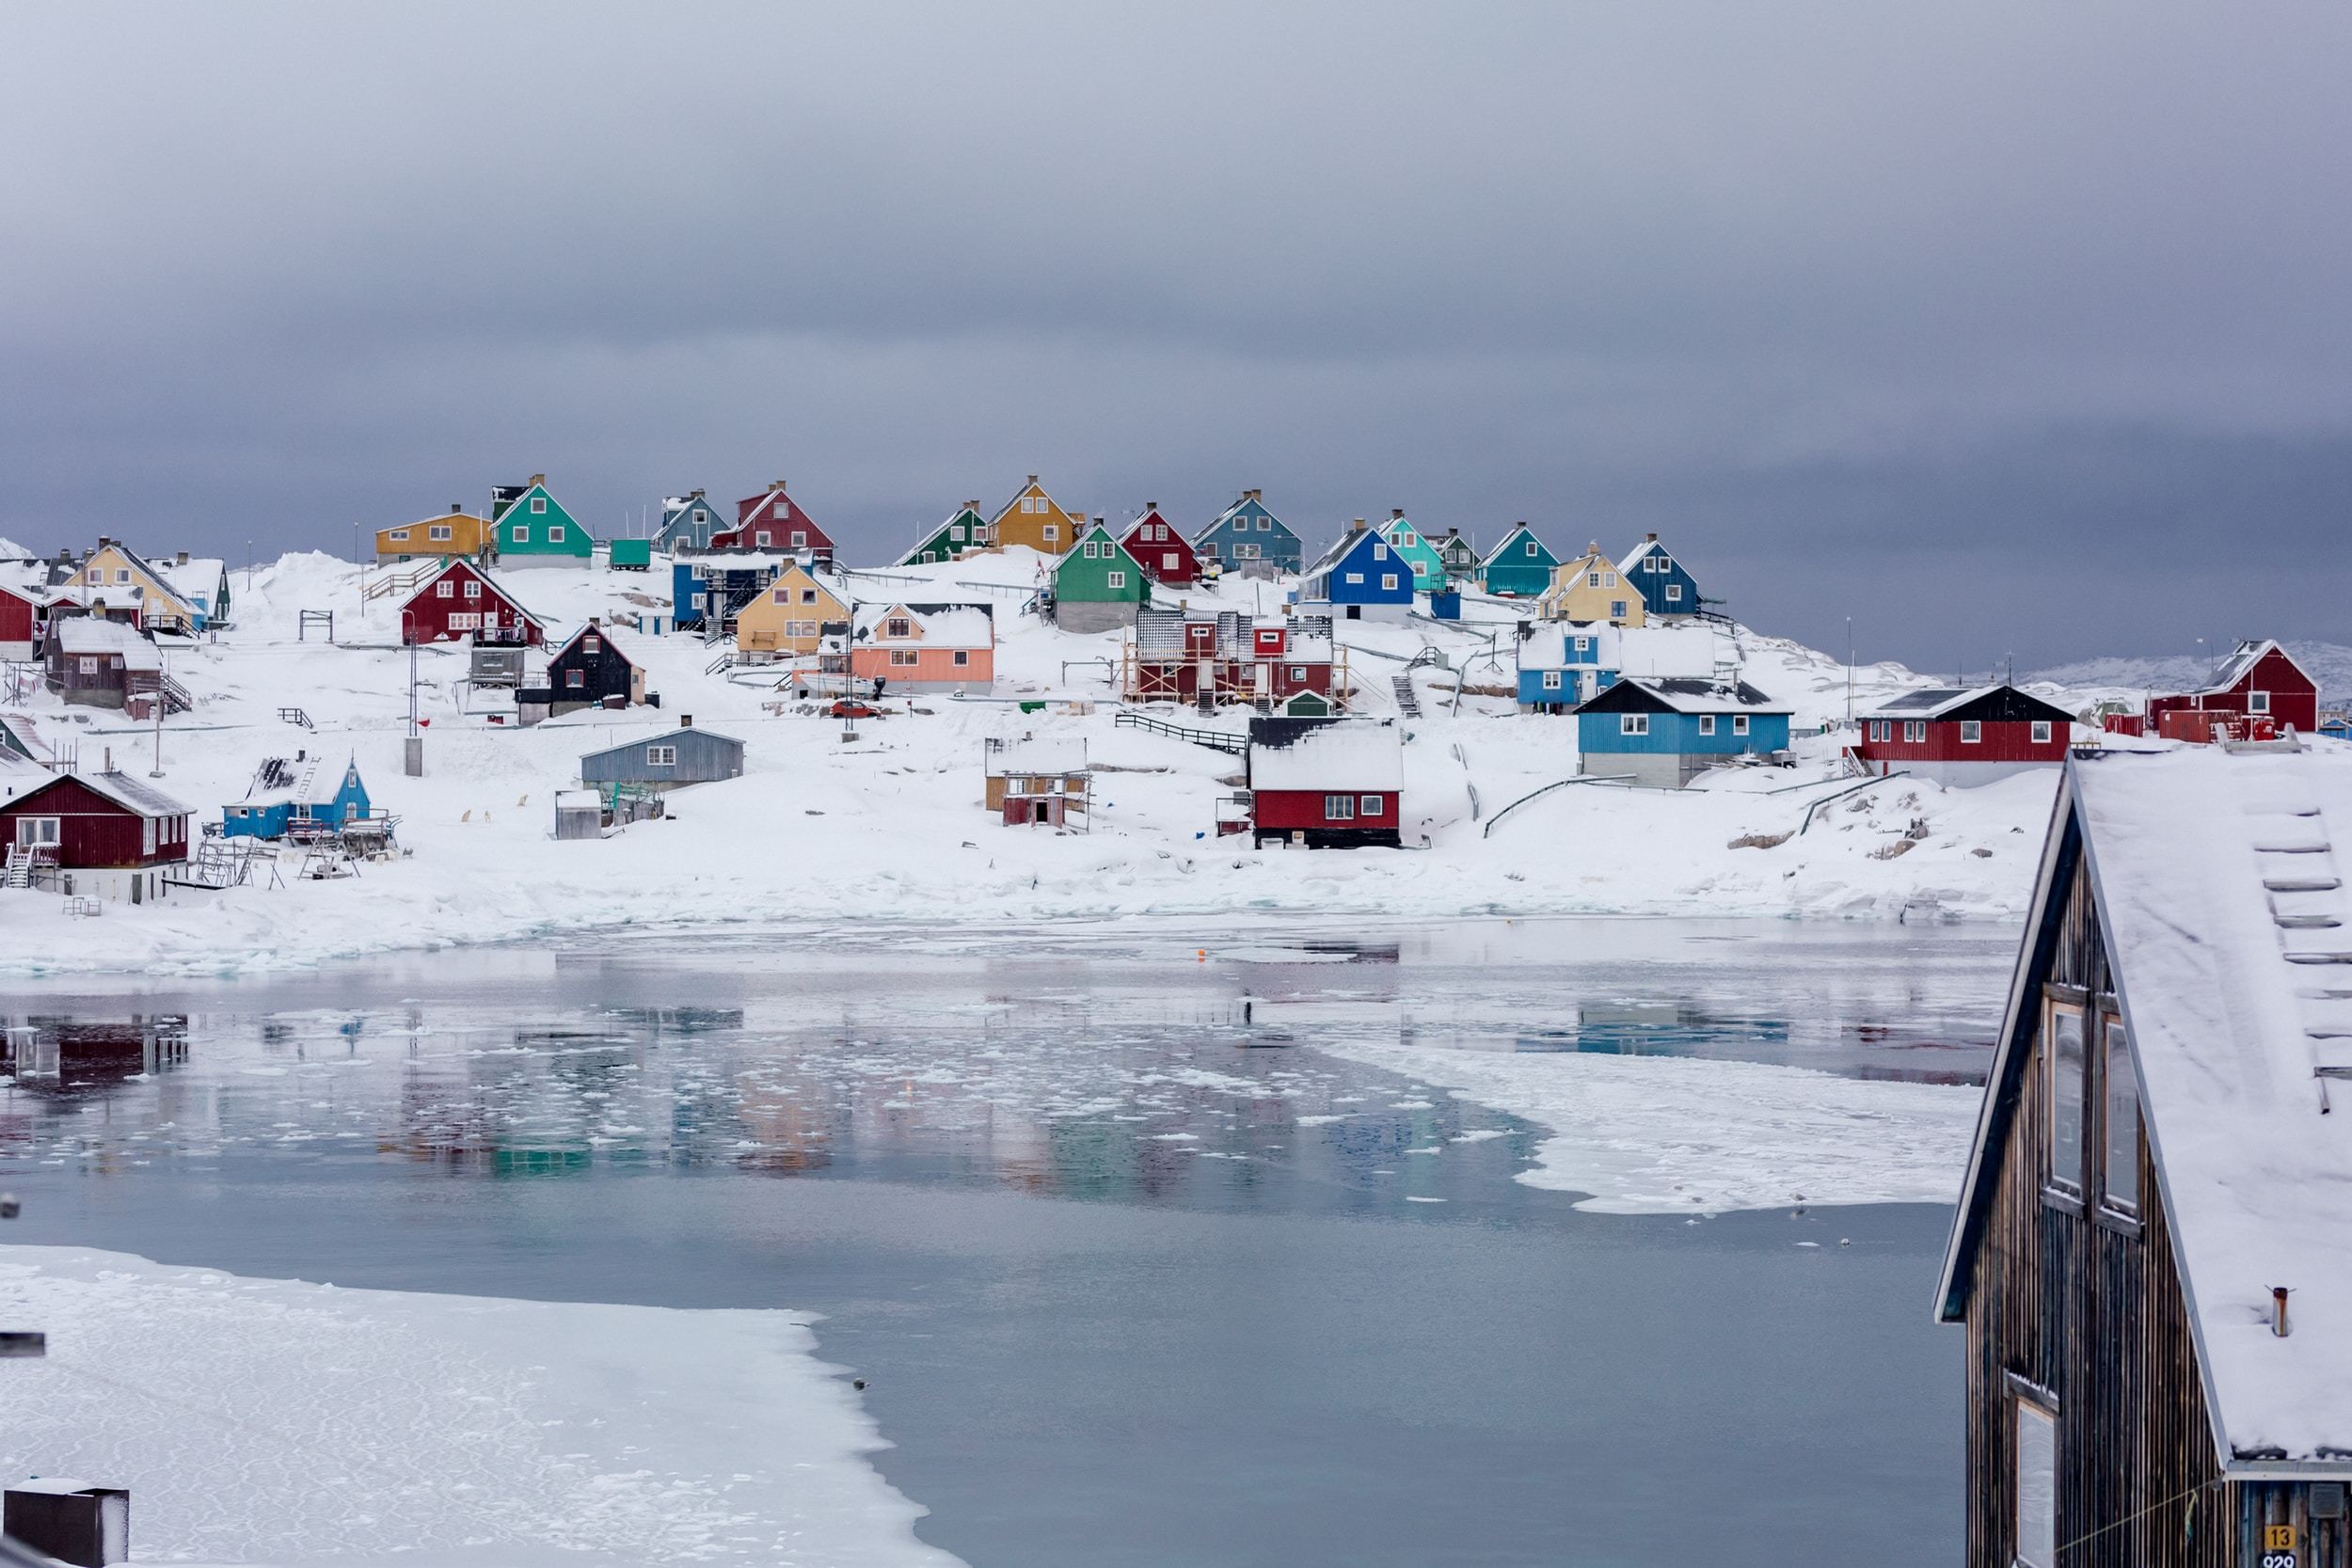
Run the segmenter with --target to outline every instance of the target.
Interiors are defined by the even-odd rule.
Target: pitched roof
[[[1881,717],[1936,720],[1976,717],[2072,723],[2074,714],[2002,682],[1969,688],[1926,688],[1905,692],[1884,702],[1864,718]],[[1966,710],[1983,705],[1999,711],[1970,715]]]
[[[909,603],[900,601],[888,604],[862,603],[852,608],[852,641],[867,641],[880,623],[900,610],[912,615],[921,626],[921,641],[928,646],[977,648],[993,647],[993,607],[987,604],[962,603]]]
[[[1250,721],[1247,770],[1251,789],[1295,790],[1398,791],[1403,785],[1402,736],[1391,720],[1263,718]]]
[[[1663,552],[1663,546],[1655,536],[1645,539],[1616,563],[1619,573],[1629,573],[1634,562],[1652,552]]]
[[[510,590],[482,566],[465,559],[451,559],[443,562],[439,569],[423,578],[402,604],[403,609],[427,596],[434,584],[452,574],[462,573],[477,578],[508,605],[542,628],[546,624],[543,618],[529,610]]]
[[[2137,1074],[2144,1120],[2219,1452],[2236,1468],[2272,1459],[2352,1473],[2352,1116],[2330,1115],[2332,1098],[2352,1102],[2352,907],[2342,880],[2352,869],[2352,756],[2336,751],[2239,753],[2198,746],[2162,753],[2080,752],[2069,760],[2035,896],[2035,930],[2065,880],[2068,817],[2075,821]],[[2020,960],[1944,1275],[1941,1312],[1953,1317],[1996,1171],[1985,1153],[1988,1131],[2004,1126],[2040,1009],[2031,942]],[[2290,1336],[2270,1332],[2271,1290],[2289,1288]]]
[[[1710,679],[1628,676],[1579,706],[1578,712],[1640,711],[1640,697],[1651,698],[1659,708],[1681,714],[1740,713],[1788,713],[1792,710],[1744,681],[1726,687]]]
[[[154,642],[129,625],[93,615],[69,615],[52,623],[51,636],[64,656],[119,654],[126,671],[144,673],[161,670],[161,655]]]
[[[2227,692],[2244,679],[2264,657],[2274,652],[2295,663],[2275,640],[2242,641],[2232,654],[2217,664],[2207,679],[2205,686],[2184,695],[2216,695]],[[2296,671],[2301,672],[2301,665],[2296,664]]]
[[[1337,564],[1351,549],[1363,541],[1376,539],[1385,544],[1385,539],[1375,530],[1368,527],[1362,531],[1350,530],[1306,568],[1303,577],[1311,578]]]
[[[984,756],[985,773],[990,776],[1025,775],[1069,775],[1089,771],[1087,741],[1083,736],[1027,736],[991,743]]]
[[[118,771],[95,773],[57,773],[8,802],[13,808],[71,779],[140,817],[160,817],[189,815],[192,809],[147,783]]]
[[[620,743],[581,753],[582,762],[615,752],[638,750],[652,744],[660,744],[679,735],[691,734],[741,751],[744,743],[740,739],[705,729],[699,726],[683,724],[671,729],[657,731]]]

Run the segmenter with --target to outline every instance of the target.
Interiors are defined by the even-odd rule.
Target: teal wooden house
[[[1267,576],[1299,572],[1303,563],[1303,543],[1298,535],[1264,506],[1260,490],[1250,488],[1191,540],[1202,561],[1216,560],[1225,570],[1246,576]]]
[[[1652,532],[1619,562],[1618,570],[1623,581],[1639,592],[1648,616],[1689,616],[1698,612],[1703,602],[1693,576],[1660,543],[1658,534]]]
[[[977,510],[977,499],[964,501],[959,509],[896,562],[899,566],[950,562],[972,551],[986,548],[990,541],[990,525]]]
[[[1076,545],[1058,561],[1054,578],[1055,623],[1063,630],[1085,633],[1135,626],[1138,608],[1150,602],[1151,578],[1099,518],[1087,527]]]
[[[1434,545],[1424,538],[1401,509],[1392,509],[1391,517],[1377,528],[1377,531],[1390,547],[1410,569],[1415,592],[1427,593],[1444,588],[1450,580],[1442,560]]]
[[[321,788],[320,760],[298,756],[294,759],[269,758],[259,768],[245,800],[224,808],[223,836],[278,840],[293,832],[332,831],[371,816],[371,802],[354,758],[340,775],[327,774],[334,784]]]
[[[1577,707],[1581,774],[1617,779],[1650,787],[1680,788],[1704,770],[1745,757],[1761,758],[1788,751],[1791,713],[1745,682],[1724,685],[1698,679],[1641,679],[1627,677],[1606,688]]]
[[[1519,522],[1484,560],[1478,577],[1487,594],[1538,599],[1549,589],[1553,575],[1561,562],[1534,534],[1525,522]]]
[[[491,511],[500,564],[512,567],[544,564],[589,564],[595,552],[595,541],[589,530],[573,518],[547,490],[544,474],[534,474],[526,484],[494,486]]]

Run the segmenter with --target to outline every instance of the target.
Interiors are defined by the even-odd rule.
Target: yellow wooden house
[[[795,562],[784,568],[757,596],[742,606],[736,615],[738,656],[751,661],[770,661],[818,653],[823,626],[846,625],[850,619],[850,608],[803,566]]]
[[[209,607],[196,605],[178,591],[155,566],[117,540],[102,537],[96,549],[87,559],[70,583],[87,603],[102,599],[114,607],[135,607],[135,621],[144,627],[193,634],[203,627]],[[126,618],[119,611],[114,618]]]
[[[1538,600],[1539,619],[1585,623],[1605,622],[1619,626],[1639,626],[1645,623],[1645,608],[1641,593],[1621,575],[1618,565],[1595,542],[1583,557],[1555,568],[1550,586]]]
[[[450,557],[481,558],[494,547],[496,528],[489,519],[466,514],[456,502],[444,514],[409,524],[375,531],[375,552],[379,562]]]
[[[992,525],[995,548],[1023,544],[1051,557],[1068,553],[1087,529],[1084,514],[1067,513],[1047,495],[1033,473],[1020,492],[996,514]]]

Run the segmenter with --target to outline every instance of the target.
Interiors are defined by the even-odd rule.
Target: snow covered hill
[[[340,880],[259,885],[67,922],[53,897],[0,894],[0,971],[225,970],[627,925],[771,922],[818,927],[851,920],[1008,924],[1169,914],[1235,926],[1306,912],[1364,921],[1506,913],[2013,917],[2025,899],[2053,784],[2046,773],[1958,792],[1902,779],[1839,800],[1804,828],[1810,803],[1840,789],[1837,737],[1820,732],[1848,710],[1848,671],[1835,658],[1780,639],[1740,633],[1744,678],[1795,708],[1800,768],[1718,770],[1684,792],[1560,787],[1502,815],[1518,800],[1578,773],[1573,720],[1518,715],[1511,699],[1515,603],[1470,596],[1462,623],[1343,624],[1340,635],[1367,712],[1395,714],[1390,678],[1425,647],[1444,659],[1412,672],[1424,717],[1407,721],[1403,851],[1260,850],[1214,834],[1215,802],[1238,782],[1233,756],[1117,725],[1109,685],[1120,635],[1066,635],[1022,612],[1044,562],[1016,549],[954,564],[850,574],[855,597],[991,602],[1001,638],[993,699],[894,701],[855,737],[755,668],[707,673],[712,652],[696,637],[616,635],[647,670],[662,707],[581,712],[520,731],[460,710],[464,655],[440,647],[418,655],[427,774],[402,777],[409,664],[391,599],[362,600],[357,570],[325,554],[296,554],[238,578],[235,629],[167,656],[198,706],[165,728],[163,787],[214,821],[269,756],[356,757],[379,806],[396,813],[408,858]],[[675,794],[671,815],[596,842],[552,839],[552,796],[576,780],[580,753],[678,724],[685,718],[747,741],[746,776]],[[1084,738],[1098,770],[1091,833],[1004,828],[980,809],[983,740],[1030,733]],[[594,613],[619,626],[669,603],[666,563],[648,575],[553,567],[502,577],[560,635]],[[151,766],[151,729],[37,692],[25,713],[45,739],[77,748],[81,768]],[[1275,610],[1276,585],[1232,580],[1184,595],[1197,605]],[[1898,665],[1853,672],[1855,711],[1921,680]],[[300,610],[334,610],[337,643],[299,632]],[[0,778],[10,794],[42,776],[22,768]],[[316,732],[280,721],[287,707],[305,709]]]

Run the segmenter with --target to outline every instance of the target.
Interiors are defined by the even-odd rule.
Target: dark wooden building
[[[1928,689],[1905,693],[1862,718],[1852,755],[1875,773],[1902,771],[1955,786],[1982,784],[2034,768],[2054,768],[2064,762],[2074,721],[2069,712],[2004,683],[1971,689]]]
[[[610,630],[593,617],[548,657],[544,687],[524,687],[517,694],[518,710],[540,709],[539,717],[558,716],[590,706],[643,705],[646,699],[644,671],[617,645]]]
[[[2063,774],[1945,1266],[1936,1312],[1966,1333],[1966,1562],[1975,1568],[2159,1565],[2166,1568],[2347,1568],[2346,1483],[2352,1481],[2352,912],[2342,879],[2352,844],[2352,755],[2197,749],[2161,753],[2075,752]]]
[[[468,561],[451,560],[417,588],[400,610],[403,643],[429,643],[470,636],[477,644],[538,645],[544,639],[544,626],[482,568]]]
[[[1392,720],[1268,717],[1251,719],[1245,768],[1256,843],[1287,842],[1310,847],[1397,847],[1401,844],[1402,736]]]
[[[12,882],[21,875],[27,884],[69,895],[142,902],[164,895],[167,881],[189,858],[191,810],[144,781],[112,770],[94,774],[58,773],[0,800],[0,838]]]
[[[2209,676],[2203,687],[2191,691],[2151,698],[2147,705],[2146,731],[2165,737],[2200,742],[2211,739],[2216,723],[2230,727],[2242,738],[2250,725],[2290,726],[2301,734],[2312,734],[2317,723],[2317,689],[2314,680],[2274,641],[2244,641]]]

